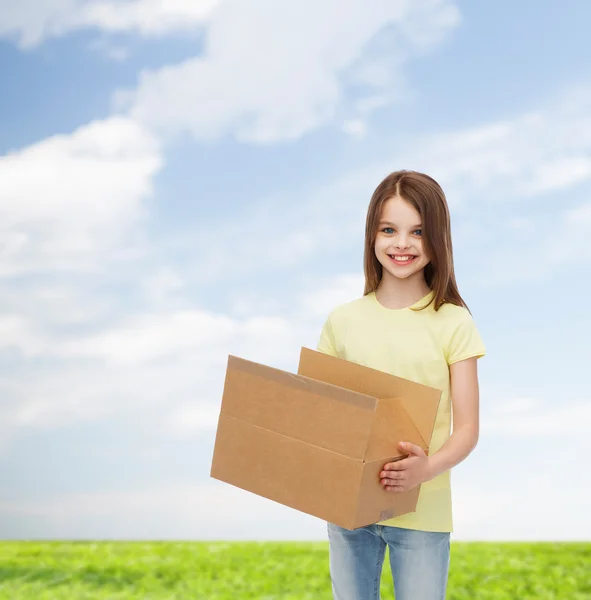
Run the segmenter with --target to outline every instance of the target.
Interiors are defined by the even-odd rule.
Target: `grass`
[[[297,599],[332,600],[328,562],[328,543],[323,542],[55,542],[0,542],[0,600],[182,600],[251,600]],[[452,542],[451,564],[447,598],[451,600],[528,600],[591,600],[591,543],[472,543]],[[383,600],[394,599],[391,573],[386,555],[381,584]]]

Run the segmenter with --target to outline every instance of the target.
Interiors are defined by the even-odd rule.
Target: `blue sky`
[[[450,204],[457,280],[488,349],[480,363],[481,437],[475,453],[453,471],[455,539],[590,539],[587,504],[591,492],[582,457],[590,452],[591,400],[587,380],[591,249],[591,88],[586,37],[591,8],[584,2],[495,3],[422,0],[281,2],[213,0],[162,5],[148,0],[117,2],[85,0],[0,2],[0,277],[0,399],[0,537],[6,539],[325,539],[323,522],[208,478],[228,353],[295,372],[300,346],[315,347],[324,318],[335,305],[361,296],[364,217],[372,191],[387,172],[402,168],[426,171],[442,184]]]

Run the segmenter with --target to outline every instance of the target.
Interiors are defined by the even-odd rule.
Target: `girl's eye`
[[[389,227],[385,227],[387,228],[383,228],[381,231],[385,233],[390,233],[387,230],[393,231],[393,228]],[[420,229],[415,229],[413,233],[419,232],[418,236],[419,235],[422,235],[422,230]]]

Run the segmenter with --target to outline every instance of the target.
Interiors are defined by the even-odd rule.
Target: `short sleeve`
[[[486,349],[480,335],[472,316],[468,312],[455,327],[449,341],[446,350],[446,357],[448,365],[452,364],[459,361],[474,357],[480,358],[486,354]]]
[[[323,326],[317,346],[317,350],[321,352],[338,358],[338,354],[332,325],[332,313],[326,320]]]

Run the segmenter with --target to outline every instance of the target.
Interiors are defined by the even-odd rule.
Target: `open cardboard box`
[[[379,475],[385,463],[405,457],[396,446],[400,440],[411,441],[428,451],[441,394],[440,390],[302,347],[298,375],[229,355],[210,476],[350,530],[416,510],[420,486],[406,492],[388,492],[383,489]]]

